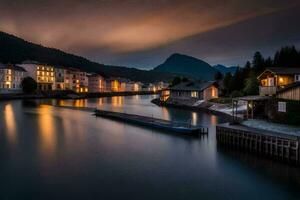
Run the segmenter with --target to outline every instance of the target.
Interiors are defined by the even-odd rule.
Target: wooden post
[[[251,112],[252,118],[253,120],[254,116],[254,108],[253,99],[251,102],[252,107],[251,105],[252,109],[251,110],[252,114]]]
[[[248,101],[246,101],[247,105],[247,110],[246,117],[248,120],[249,116],[249,105]]]

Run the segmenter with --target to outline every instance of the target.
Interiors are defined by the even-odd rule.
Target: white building
[[[84,92],[88,92],[88,80],[87,73],[75,68],[67,68],[65,72],[65,89],[68,90],[72,90],[79,93]]]
[[[10,64],[6,65],[0,63],[0,93],[14,93],[21,92],[22,90],[21,83],[23,79],[26,75],[26,70],[23,68],[19,66]]]
[[[124,87],[124,91],[131,92],[135,92],[142,91],[142,83],[138,82],[129,82],[125,83],[126,85]]]
[[[37,83],[37,89],[41,91],[45,91],[54,90],[55,88],[54,82],[55,84],[54,66],[51,65],[38,63],[34,61],[26,61],[19,65],[20,66],[24,68],[27,72],[27,76],[29,76],[34,79]]]

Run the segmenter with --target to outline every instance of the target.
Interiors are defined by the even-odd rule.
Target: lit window
[[[198,92],[196,91],[192,91],[191,93],[191,97],[196,98],[198,97]]]

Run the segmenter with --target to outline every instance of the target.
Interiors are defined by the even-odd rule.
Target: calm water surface
[[[243,153],[237,153],[218,148],[216,144],[214,124],[225,122],[227,120],[210,114],[157,107],[149,102],[154,96],[131,96],[81,100],[70,100],[0,101],[0,199],[153,199],[300,199],[300,168],[289,166],[276,162]],[[191,119],[192,123],[205,125],[210,127],[209,137],[194,138],[153,130],[116,121],[94,117],[89,112],[56,107],[49,105],[60,105],[82,107],[97,107],[103,109],[132,113],[180,121],[187,121]]]

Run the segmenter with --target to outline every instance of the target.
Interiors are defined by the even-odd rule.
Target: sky
[[[17,36],[32,42],[55,48],[86,57],[91,60],[106,64],[150,69],[161,63],[170,55],[174,53],[180,53],[190,55],[204,60],[211,64],[238,65],[242,65],[253,56],[255,51],[260,51],[266,56],[271,55],[282,46],[293,45],[300,48],[300,0],[294,0],[152,0],[35,0],[0,0],[0,30]]]

